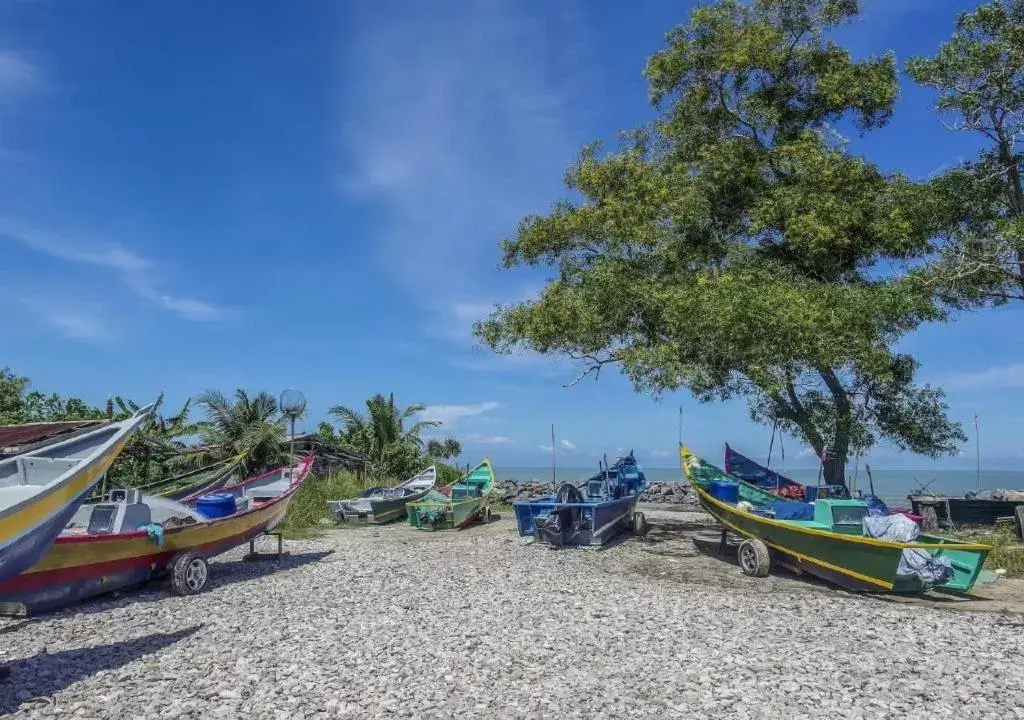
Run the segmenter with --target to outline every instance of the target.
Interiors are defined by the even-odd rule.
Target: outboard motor
[[[538,526],[538,531],[545,536],[553,546],[561,547],[565,541],[579,532],[580,518],[580,507],[559,507],[554,510],[543,524]],[[584,497],[577,487],[569,483],[561,485],[555,495],[555,501],[560,505],[584,502]]]

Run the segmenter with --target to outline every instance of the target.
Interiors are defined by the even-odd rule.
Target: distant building
[[[338,470],[343,469],[355,472],[361,480],[365,475],[369,458],[363,454],[347,449],[315,432],[294,435],[295,453],[304,455],[313,452],[315,456],[313,472],[317,476],[324,477]],[[293,436],[286,435],[285,443],[290,445]]]

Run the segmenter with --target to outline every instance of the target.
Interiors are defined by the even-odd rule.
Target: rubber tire
[[[771,559],[768,548],[761,540],[754,538],[748,538],[741,543],[738,550],[738,557],[741,570],[745,575],[762,578],[768,576],[771,568]]]
[[[647,522],[644,513],[638,511],[633,513],[630,523],[632,531],[635,536],[642,537],[648,534],[650,530],[650,526]]]
[[[174,594],[181,596],[188,596],[197,594],[203,590],[208,582],[209,576],[208,564],[205,559],[195,553],[187,552],[178,556],[173,563],[171,575],[171,587]],[[194,570],[190,581],[189,569]],[[202,567],[201,571],[196,569]]]
[[[482,513],[481,517],[483,524],[489,524],[492,520],[492,515],[490,507],[485,507]]]

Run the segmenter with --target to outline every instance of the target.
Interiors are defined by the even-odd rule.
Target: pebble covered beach
[[[173,597],[160,585],[36,618],[0,620],[0,662],[9,665],[13,677],[0,684],[0,714],[21,718],[289,718],[450,718],[893,717],[1024,718],[1024,667],[1020,639],[1024,615],[1012,612],[973,612],[939,602],[910,604],[853,595],[786,573],[759,580],[744,577],[732,563],[698,553],[688,538],[701,515],[651,511],[652,531],[645,539],[627,538],[603,550],[551,550],[517,537],[509,519],[457,533],[421,533],[402,525],[335,530],[315,539],[285,542],[290,555],[277,561],[241,562],[241,549],[213,561],[211,585],[197,597]]]

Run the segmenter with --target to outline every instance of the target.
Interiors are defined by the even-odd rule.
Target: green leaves
[[[369,475],[379,480],[404,480],[423,469],[429,463],[431,458],[444,459],[455,457],[461,453],[461,446],[452,437],[442,441],[434,440],[425,443],[422,437],[423,431],[439,427],[442,423],[435,421],[410,421],[426,407],[418,402],[405,407],[396,405],[393,393],[387,396],[376,394],[366,401],[366,413],[339,404],[328,411],[341,422],[339,441],[351,449],[370,457]]]
[[[40,422],[55,422],[69,420],[105,419],[106,414],[103,410],[92,407],[79,398],[61,396],[54,393],[47,395],[38,391],[28,390],[31,386],[29,378],[18,376],[8,367],[1,367],[0,372],[0,425],[11,425]]]
[[[919,57],[907,61],[907,73],[919,84],[937,89],[936,109],[948,118],[948,127],[977,134],[987,146],[975,161],[960,164],[933,182],[939,196],[946,200],[944,239],[940,260],[918,274],[924,284],[933,289],[938,297],[956,307],[999,304],[1012,300],[1024,300],[1024,238],[1020,221],[1024,214],[1024,184],[1022,180],[1020,140],[1024,131],[1024,0],[994,0],[958,17],[955,34],[931,58]]]
[[[624,135],[619,150],[602,155],[599,144],[587,147],[566,174],[566,185],[582,199],[557,202],[548,216],[527,216],[504,246],[505,267],[544,264],[558,272],[535,300],[500,308],[474,329],[478,338],[501,353],[521,347],[578,359],[585,373],[616,362],[639,390],[657,393],[686,387],[701,401],[747,396],[756,419],[785,422],[820,452],[828,445],[839,456],[838,482],[851,441],[866,446],[882,435],[924,452],[946,452],[959,429],[945,422],[941,395],[913,388],[912,377],[892,373],[900,362],[890,349],[894,341],[923,322],[945,317],[927,287],[903,269],[929,255],[946,208],[931,188],[882,172],[868,160],[850,154],[832,128],[846,118],[867,129],[887,122],[899,87],[892,56],[857,61],[827,38],[834,27],[857,14],[856,2],[817,0],[722,1],[692,11],[690,23],[668,33],[668,47],[652,56],[645,71],[660,116],[651,126]],[[931,431],[921,432],[896,419],[910,406],[933,419]]]

